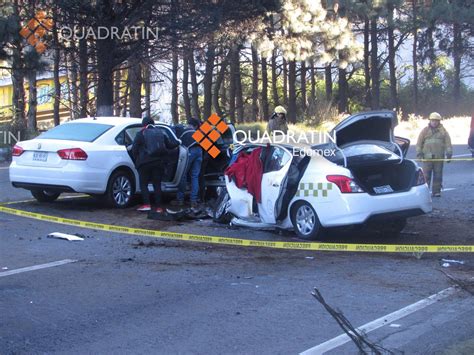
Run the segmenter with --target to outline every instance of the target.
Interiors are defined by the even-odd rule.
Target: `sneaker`
[[[159,208],[161,207],[157,208],[156,208],[155,212],[158,213],[162,214],[164,212],[163,208]]]
[[[142,205],[136,210],[142,212],[146,212],[151,210],[151,205],[147,204],[143,204],[145,205]]]
[[[191,208],[193,209],[197,209],[199,206],[198,202],[192,201],[191,202]]]
[[[169,203],[173,206],[184,206],[184,200],[173,200]]]

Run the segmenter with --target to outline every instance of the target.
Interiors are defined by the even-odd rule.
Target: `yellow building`
[[[54,86],[53,78],[49,72],[48,74],[43,77],[39,77],[37,81],[37,119],[38,125],[47,124],[53,120]],[[0,123],[6,123],[11,122],[13,115],[13,108],[12,104],[13,94],[13,88],[11,78],[5,76],[0,79]],[[61,88],[61,92],[60,115],[61,121],[68,120],[70,117],[70,110],[68,106],[69,102],[69,90],[66,76],[60,76]],[[25,81],[25,93],[26,111],[28,108],[28,85]]]

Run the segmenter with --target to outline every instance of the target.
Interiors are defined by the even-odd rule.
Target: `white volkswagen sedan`
[[[139,192],[138,174],[135,168],[129,149],[137,132],[142,128],[141,119],[118,117],[99,117],[74,120],[58,126],[31,140],[19,142],[12,150],[12,162],[9,169],[10,181],[14,187],[28,189],[39,202],[52,202],[63,192],[72,192],[83,193],[105,198],[113,207],[124,208],[130,205],[133,195]],[[175,192],[187,164],[187,147],[179,146],[168,154],[166,161],[166,168],[162,186],[163,192]],[[214,179],[227,163],[227,156],[221,153],[207,168],[209,185],[218,184]],[[228,134],[215,144],[224,151],[228,145],[232,143],[232,133],[230,129]],[[177,139],[172,126],[159,123],[157,125],[171,138]]]
[[[431,196],[422,171],[413,160],[404,159],[410,141],[393,136],[393,129],[397,123],[396,114],[390,111],[362,113],[352,116],[338,124],[333,130],[336,142],[311,147],[315,154],[309,154],[293,146],[278,144],[244,144],[234,154],[249,153],[260,147],[263,170],[261,181],[261,200],[258,204],[252,195],[244,188],[238,188],[235,181],[226,176],[226,190],[221,191],[214,213],[215,221],[231,221],[234,225],[259,228],[293,229],[299,237],[306,239],[319,239],[329,227],[370,224],[376,224],[385,234],[398,235],[405,226],[406,218],[430,212],[432,208]]]

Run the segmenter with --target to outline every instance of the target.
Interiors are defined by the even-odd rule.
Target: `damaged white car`
[[[413,160],[404,159],[410,142],[406,139],[395,137],[393,131],[397,123],[396,113],[389,111],[381,111],[357,114],[342,121],[332,130],[336,141],[311,147],[315,151],[333,150],[334,154],[323,155],[317,154],[300,154],[299,148],[282,144],[244,144],[234,151],[233,162],[226,171],[226,189],[220,191],[213,218],[220,222],[230,222],[234,225],[257,228],[294,229],[298,236],[305,239],[320,239],[329,227],[376,224],[384,235],[398,235],[405,226],[408,217],[429,213],[432,209],[431,196],[422,171]],[[239,171],[239,162],[245,171]]]

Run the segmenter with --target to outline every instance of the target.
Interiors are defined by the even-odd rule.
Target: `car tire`
[[[384,225],[379,228],[379,232],[385,237],[399,237],[400,234],[407,224],[407,219],[405,218],[400,218],[398,219],[385,222],[384,221]]]
[[[308,202],[304,201],[298,201],[292,206],[290,214],[295,233],[302,239],[309,240],[314,240],[323,237],[324,230],[314,209]]]
[[[232,215],[226,211],[226,207],[230,199],[230,198],[229,194],[225,188],[223,188],[220,192],[216,201],[216,202],[213,213],[213,221],[217,223],[226,224],[230,223],[231,219],[232,219]]]
[[[110,178],[108,183],[107,190],[105,195],[107,202],[111,207],[118,208],[125,208],[129,207],[132,203],[135,191],[134,180],[129,172],[122,170],[120,170],[113,173]]]
[[[34,198],[39,202],[53,202],[59,197],[61,193],[48,190],[34,189],[36,190],[31,190],[31,193]]]

